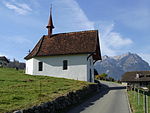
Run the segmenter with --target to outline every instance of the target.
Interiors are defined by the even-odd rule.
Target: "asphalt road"
[[[130,113],[129,109],[128,104],[125,88],[124,87],[120,85],[115,83],[105,82],[101,82],[103,85],[101,90],[100,93],[91,98],[79,105],[67,112],[68,113]]]

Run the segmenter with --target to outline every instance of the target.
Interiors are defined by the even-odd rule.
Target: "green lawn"
[[[27,108],[31,106],[40,104],[40,103],[52,100],[59,96],[64,95],[69,92],[72,91],[80,89],[89,84],[88,82],[84,82],[72,80],[61,78],[57,78],[45,76],[37,76],[27,75],[22,72],[24,71],[17,71],[14,69],[12,69],[0,68],[0,113],[6,112],[23,108]]]
[[[139,100],[139,106],[138,104],[138,93],[137,92],[133,91],[128,91],[128,94],[131,107],[133,111],[133,113],[145,113],[144,110],[143,104],[144,106],[143,98],[143,94],[141,93],[139,93],[140,94],[139,98],[140,102]],[[148,101],[149,113],[150,113],[150,96],[148,96]]]

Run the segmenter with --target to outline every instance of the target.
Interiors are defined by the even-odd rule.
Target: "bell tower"
[[[50,15],[49,19],[48,24],[46,27],[48,30],[48,37],[51,37],[52,33],[52,31],[54,28],[52,17],[52,4],[50,10]]]

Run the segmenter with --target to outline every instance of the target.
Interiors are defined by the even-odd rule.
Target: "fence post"
[[[140,104],[140,100],[139,89],[138,90],[138,106]]]
[[[144,113],[146,113],[145,110],[146,112],[145,107],[145,94],[143,90],[143,107]]]
[[[145,94],[145,100],[144,98],[145,102],[145,113],[147,113],[147,102],[146,95],[146,91]]]
[[[146,102],[147,113],[149,112],[148,109],[149,111],[148,102],[148,95],[146,95],[146,100],[147,104]]]
[[[39,88],[40,92],[39,90],[39,97],[41,98],[39,98],[41,102],[41,100],[42,88],[41,79],[40,81],[40,85],[39,83],[40,87],[39,85],[40,90]]]
[[[134,99],[136,99],[135,92],[136,91],[134,86]]]

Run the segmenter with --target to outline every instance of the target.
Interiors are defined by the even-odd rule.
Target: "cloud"
[[[124,46],[129,45],[133,43],[131,39],[125,38],[122,37],[120,33],[115,32],[111,32],[107,35],[108,36],[104,38],[106,38],[109,39],[105,41],[109,44],[107,45],[117,48],[118,47],[119,48]]]
[[[94,22],[90,21],[83,10],[82,9],[79,5],[75,0],[55,0],[53,4],[56,5],[53,7],[59,7],[59,11],[55,13],[61,14],[64,13],[66,14],[62,15],[56,15],[57,18],[62,18],[60,19],[63,20],[63,23],[67,23],[65,25],[66,30],[73,31],[85,30],[89,30],[94,29]],[[63,28],[64,30],[64,26],[63,24]],[[60,20],[58,21],[59,23],[60,21]],[[62,21],[61,21],[60,25],[62,22]]]
[[[27,4],[23,3],[22,4],[20,3],[16,3],[19,7],[23,9],[28,11],[32,11],[32,10]]]
[[[104,25],[105,23],[106,22],[102,23],[104,22],[100,23],[103,24],[101,27],[102,30],[99,31],[101,31],[100,35],[101,39],[102,51],[103,54],[112,55],[110,56],[118,55],[116,54],[124,48],[124,47],[129,46],[134,43],[133,42],[130,38],[125,38],[119,33],[114,31],[114,24]]]
[[[101,51],[102,55],[105,55],[114,56],[118,53],[116,51],[108,47],[102,39],[101,42]]]
[[[78,3],[74,0],[64,0],[64,2],[68,5],[68,9],[69,7],[71,11],[72,10],[74,17],[79,23],[80,21],[80,26],[85,27],[87,29],[94,29],[94,23],[88,19],[85,13],[80,7]]]
[[[21,15],[25,15],[30,12],[33,10],[28,6],[28,5],[24,3],[20,3],[14,2],[13,3],[9,2],[3,2],[5,6],[9,9],[13,10],[17,13]]]

